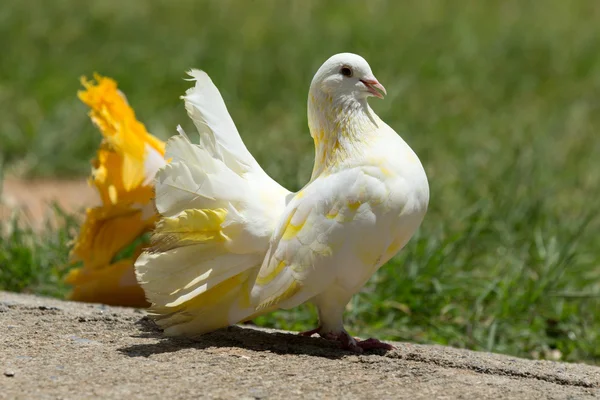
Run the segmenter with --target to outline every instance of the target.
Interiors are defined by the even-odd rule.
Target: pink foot
[[[365,340],[360,340],[355,338],[359,347],[364,350],[376,349],[393,350],[396,348],[394,346],[374,338],[370,338]]]
[[[309,337],[316,333],[320,333],[321,328],[320,326],[316,328],[311,330],[300,332],[299,335],[307,337]]]
[[[370,338],[365,340],[356,339],[349,335],[345,330],[339,333],[327,332],[322,332],[320,326],[308,331],[300,332],[299,335],[309,337],[316,333],[325,339],[339,342],[343,349],[358,353],[361,353],[366,350],[378,349],[391,350],[395,349],[395,347],[389,344],[374,338]]]

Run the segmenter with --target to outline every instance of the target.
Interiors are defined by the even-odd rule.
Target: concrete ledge
[[[450,399],[575,399],[600,398],[600,368],[588,365],[526,360],[494,354],[476,352],[445,347],[397,343],[398,350],[386,353],[372,353],[359,356],[339,350],[336,345],[318,338],[304,338],[289,332],[233,327],[204,336],[197,340],[165,339],[140,310],[70,302],[27,295],[0,292],[0,399],[60,398],[65,399],[96,398],[209,398],[238,399],[289,398]]]

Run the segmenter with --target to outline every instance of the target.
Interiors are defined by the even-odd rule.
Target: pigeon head
[[[370,96],[382,98],[386,91],[383,85],[374,76],[369,65],[365,59],[358,55],[350,53],[340,53],[329,58],[319,69],[315,75],[311,84],[311,92],[318,91],[334,98],[343,97],[353,97],[357,99],[364,99]]]

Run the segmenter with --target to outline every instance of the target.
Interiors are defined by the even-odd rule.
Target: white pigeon
[[[372,339],[361,341],[349,335],[343,327],[343,312],[351,297],[361,289],[376,270],[404,247],[424,218],[429,200],[428,182],[419,158],[400,136],[377,116],[367,103],[368,96],[383,98],[384,88],[374,76],[368,63],[357,54],[343,53],[332,56],[320,67],[311,83],[308,101],[308,125],[315,144],[315,160],[311,180],[297,193],[290,193],[267,175],[246,148],[217,89],[206,73],[196,70],[189,72],[197,84],[183,96],[188,113],[200,133],[200,144],[193,144],[183,131],[168,141],[165,158],[171,162],[158,171],[156,179],[156,207],[161,216],[154,233],[151,246],[136,262],[137,277],[152,305],[150,311],[167,335],[198,335],[250,319],[279,308],[288,309],[309,301],[318,308],[320,326],[304,335],[317,333],[322,337],[340,342],[343,348],[358,352],[368,348],[391,348],[388,344]]]

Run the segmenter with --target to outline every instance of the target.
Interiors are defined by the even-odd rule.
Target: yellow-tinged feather
[[[218,242],[228,240],[227,236],[223,233],[222,226],[227,214],[227,210],[223,208],[216,209],[189,209],[184,211],[175,217],[163,217],[157,224],[152,239],[152,251],[165,251],[172,248],[203,242]]]
[[[282,293],[272,297],[266,300],[259,305],[256,309],[260,311],[260,310],[264,310],[269,308],[281,302],[290,298],[299,292],[302,288],[301,284],[297,280],[293,280],[290,284]]]
[[[306,222],[306,220],[305,220],[301,222],[301,223],[297,225],[290,223],[286,226],[285,230],[282,236],[282,240],[289,240],[297,236],[298,234],[303,228]]]
[[[368,246],[363,246],[356,249],[356,254],[358,259],[366,266],[375,266],[379,261],[381,257],[381,248]]]
[[[300,223],[296,225],[291,222],[297,210],[293,210],[288,216],[284,225],[283,226],[283,233],[281,239],[284,240],[289,240],[296,236],[302,228],[304,226],[305,220]]]
[[[400,236],[393,242],[390,245],[386,250],[384,254],[384,259],[388,259],[392,257],[399,252],[402,247],[405,243],[406,240],[404,236]]]
[[[243,281],[244,276],[240,275],[236,275],[216,285],[209,290],[188,300],[180,302],[176,299],[162,306],[154,306],[150,308],[150,312],[159,312],[160,314],[181,312],[185,310],[195,309],[197,313],[198,310],[208,308],[214,305],[224,298],[226,294],[235,289],[239,289],[239,287]]]
[[[326,218],[331,219],[335,219],[339,213],[339,209],[335,208],[335,209],[330,210],[326,216]]]
[[[165,307],[181,309],[180,307],[200,309],[201,308],[208,308],[222,300],[225,294],[235,289],[239,289],[239,287],[243,282],[244,275],[236,275],[220,283],[211,289],[187,301],[180,302],[179,299],[165,305]]]
[[[265,285],[272,281],[285,267],[287,265],[284,261],[280,261],[276,268],[268,274],[265,276],[260,276],[256,279],[256,283],[259,285]]]
[[[150,313],[156,313],[155,317],[159,325],[164,328],[167,335],[185,335],[189,334],[196,335],[222,328],[240,321],[237,319],[246,319],[248,315],[252,313],[250,306],[250,286],[249,282],[250,270],[236,275],[216,285],[206,292],[184,301],[174,301],[164,306],[154,306],[149,309]],[[233,321],[231,317],[236,315],[236,310],[243,314]]]
[[[163,218],[156,226],[156,234],[172,234],[177,235],[179,239],[186,240],[197,241],[197,242],[216,239],[221,241],[225,238],[222,233],[221,225],[225,220],[228,211],[222,207],[217,209],[192,209],[186,210],[176,217]]]
[[[237,322],[242,323],[247,322],[267,313],[277,310],[278,307],[276,305],[268,308],[263,308],[249,316],[246,317],[239,321]]]
[[[355,201],[349,201],[347,204],[348,208],[352,211],[357,211],[361,204],[362,204],[361,201],[357,200]]]
[[[380,170],[385,177],[389,177],[393,175],[392,174],[391,171],[387,168],[383,166],[379,166]]]

